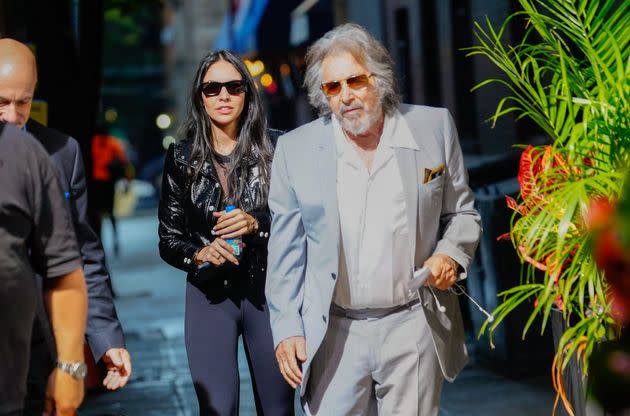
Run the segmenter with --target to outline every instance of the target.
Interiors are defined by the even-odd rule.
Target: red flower
[[[590,203],[588,213],[587,224],[586,224],[589,230],[594,231],[601,230],[611,225],[615,213],[616,207],[611,201],[602,197],[600,197],[595,199]]]
[[[607,282],[610,284],[611,290],[608,295],[612,305],[612,313],[614,318],[622,324],[630,322],[630,254],[622,248],[618,235],[611,225],[596,235],[594,254],[595,259],[599,267],[604,270]]]

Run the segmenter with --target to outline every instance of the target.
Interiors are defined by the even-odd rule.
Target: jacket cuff
[[[125,348],[125,344],[123,334],[121,330],[117,330],[113,331],[102,331],[100,332],[87,334],[86,338],[94,359],[94,361],[98,363],[109,349],[116,348]]]
[[[274,344],[274,350],[276,349],[280,342],[290,337],[300,336],[304,337],[304,333],[302,320],[299,314],[294,317],[285,316],[275,320],[271,323],[272,333]]]
[[[271,218],[271,214],[268,212],[257,211],[249,213],[257,220],[258,226],[258,230],[246,236],[246,242],[257,245],[267,245],[270,233]]]
[[[466,279],[471,261],[471,257],[458,248],[448,240],[443,239],[438,242],[434,251],[433,254],[444,254],[448,256],[458,263],[461,269],[458,275],[458,281]]]
[[[183,250],[182,267],[183,270],[189,273],[195,273],[197,270],[197,265],[194,260],[195,255],[204,247],[190,244]]]

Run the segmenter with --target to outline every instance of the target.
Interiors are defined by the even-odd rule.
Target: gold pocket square
[[[443,174],[445,170],[445,165],[442,165],[438,167],[433,169],[431,169],[425,168],[424,173],[424,177],[423,184],[426,184],[432,181]]]

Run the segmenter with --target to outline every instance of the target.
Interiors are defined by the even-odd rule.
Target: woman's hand
[[[217,223],[212,230],[213,234],[219,236],[224,239],[229,239],[255,232],[258,228],[258,224],[255,218],[240,209],[236,209],[227,213],[224,211],[212,213],[214,216],[218,218]]]
[[[209,262],[215,266],[222,266],[227,260],[236,265],[239,264],[235,254],[234,248],[224,240],[220,238],[215,238],[210,245],[204,247],[195,255],[195,262],[198,264]]]

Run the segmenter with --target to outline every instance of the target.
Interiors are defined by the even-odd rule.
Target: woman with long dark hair
[[[270,217],[267,201],[273,145],[277,132],[267,129],[260,96],[252,78],[243,62],[231,52],[222,50],[207,55],[199,64],[190,93],[188,116],[182,131],[182,140],[169,148],[165,163],[159,214],[160,255],[169,264],[187,272],[185,338],[189,365],[202,415],[234,415],[238,414],[239,378],[237,358],[237,341],[242,334],[253,386],[258,415],[293,415],[293,390],[284,382],[276,364],[268,312],[264,292]]]

